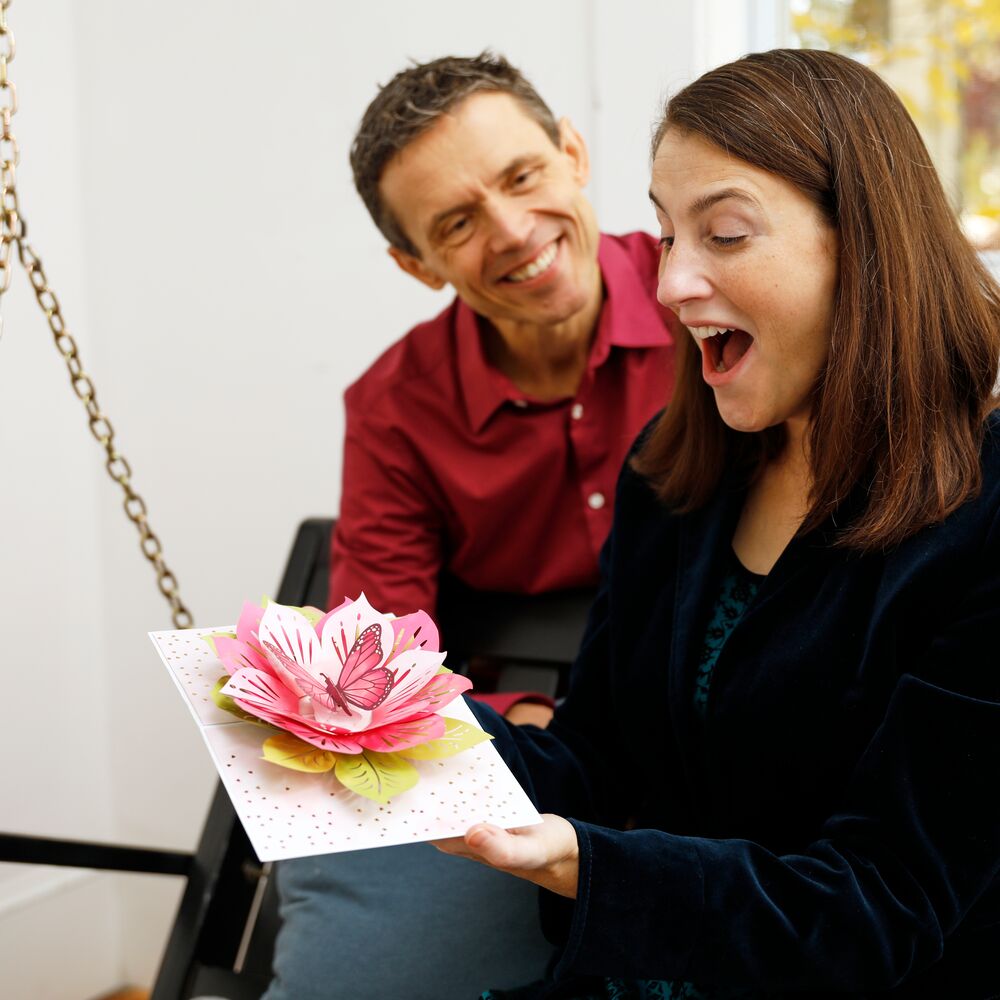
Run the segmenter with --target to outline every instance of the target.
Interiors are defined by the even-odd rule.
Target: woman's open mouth
[[[703,357],[703,370],[705,374],[726,374],[737,366],[753,345],[754,339],[750,334],[743,330],[735,328],[701,327],[691,329],[702,345]]]

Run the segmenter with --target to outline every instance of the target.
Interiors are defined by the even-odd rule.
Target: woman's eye
[[[515,175],[513,182],[514,187],[524,186],[531,178],[535,172],[533,169],[523,171]]]
[[[658,242],[662,250],[668,251],[672,248],[674,240],[674,236],[661,236]]]
[[[716,245],[725,247],[737,245],[738,244],[746,239],[745,235],[724,236],[720,235],[716,235],[711,238]]]

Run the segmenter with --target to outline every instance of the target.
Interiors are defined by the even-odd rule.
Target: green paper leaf
[[[419,776],[415,768],[397,753],[382,753],[366,750],[358,755],[340,755],[336,761],[335,776],[346,788],[374,801],[385,804],[394,796],[406,791],[417,783]]]
[[[447,758],[488,740],[494,738],[477,727],[463,721],[445,717],[446,727],[444,736],[404,750],[396,751],[399,755],[412,760],[437,759]]]
[[[216,683],[212,691],[211,697],[217,707],[245,721],[271,729],[272,727],[259,718],[248,713],[237,705],[231,697],[221,693],[221,689],[231,678],[227,675],[223,675]]]
[[[211,649],[213,654],[217,657],[220,656],[215,645],[215,639],[224,637],[227,638],[236,639],[237,637],[235,632],[218,632],[205,636],[201,637]]]
[[[338,763],[338,757],[335,753],[323,750],[289,733],[279,733],[264,742],[262,747],[264,759],[283,767],[302,772],[313,773],[329,772]]]

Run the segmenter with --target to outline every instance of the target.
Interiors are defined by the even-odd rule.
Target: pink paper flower
[[[327,613],[309,618],[304,610],[268,602],[265,608],[245,604],[234,636],[214,636],[214,647],[230,676],[218,694],[231,698],[240,709],[324,751],[346,755],[405,751],[445,736],[446,720],[437,712],[472,685],[468,678],[446,671],[436,626],[424,611],[393,619],[374,610],[363,595]]]

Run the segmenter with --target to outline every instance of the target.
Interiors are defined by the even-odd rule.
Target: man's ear
[[[447,282],[430,269],[418,258],[396,247],[390,246],[388,252],[397,265],[405,272],[434,290],[439,290],[445,286]]]
[[[590,167],[589,152],[583,139],[569,120],[564,117],[559,120],[558,125],[560,140],[560,149],[568,158],[572,164],[574,175],[581,188],[588,183],[590,175]]]

